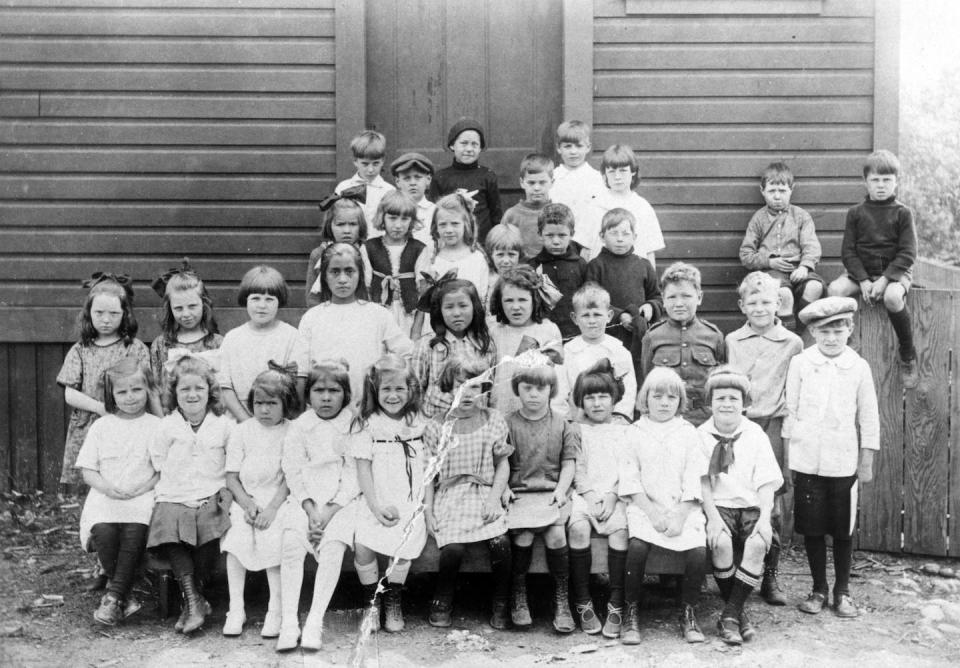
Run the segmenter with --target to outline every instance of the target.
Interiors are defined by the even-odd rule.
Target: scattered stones
[[[956,635],[960,635],[960,626],[949,624],[938,624],[936,628],[943,633],[947,634]]]
[[[14,622],[15,623],[5,624],[0,627],[0,637],[19,637],[23,635],[24,628],[22,623]]]
[[[944,612],[940,606],[933,604],[929,604],[920,608],[920,612],[925,621],[930,621],[934,622],[943,620],[945,616]]]

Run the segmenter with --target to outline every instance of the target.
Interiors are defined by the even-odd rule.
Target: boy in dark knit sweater
[[[525,197],[505,212],[501,223],[514,225],[520,232],[524,248],[524,258],[535,258],[542,250],[543,244],[539,234],[538,218],[544,207],[550,203],[550,191],[553,181],[554,162],[543,154],[534,153],[526,155],[520,166],[520,185]]]
[[[899,159],[889,151],[881,150],[869,155],[863,169],[867,196],[865,201],[848,210],[841,251],[842,259],[846,272],[829,285],[828,292],[830,296],[856,296],[859,292],[868,305],[882,301],[898,339],[902,383],[907,389],[917,387],[918,375],[910,315],[906,303],[906,296],[912,282],[912,267],[916,257],[917,239],[912,210],[896,199],[897,180],[900,168]]]
[[[455,154],[452,166],[439,170],[434,176],[430,189],[430,199],[436,201],[442,196],[464,189],[477,204],[473,212],[477,222],[477,241],[482,246],[489,230],[501,221],[502,213],[497,177],[493,171],[480,165],[478,161],[480,154],[486,147],[484,128],[477,120],[464,117],[455,123],[448,134],[447,147]]]
[[[579,328],[573,320],[572,297],[585,282],[587,263],[581,256],[582,247],[572,239],[575,224],[572,210],[567,205],[551,203],[542,208],[536,222],[536,228],[543,247],[538,254],[529,261],[530,265],[551,279],[562,295],[550,314],[550,318],[560,329],[563,339],[567,340],[579,334]]]
[[[603,247],[598,255],[588,263],[585,280],[595,282],[608,291],[614,313],[614,321],[608,333],[621,341],[631,353],[638,382],[642,375],[641,356],[641,342],[649,324],[660,317],[663,305],[657,274],[650,261],[633,253],[636,239],[636,219],[630,211],[622,208],[614,208],[604,214],[601,224],[601,236]]]

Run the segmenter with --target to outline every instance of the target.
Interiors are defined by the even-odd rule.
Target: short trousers
[[[769,269],[766,273],[772,277],[780,281],[780,286],[789,288],[797,300],[801,298],[806,284],[812,281],[820,283],[825,292],[827,283],[823,277],[813,270],[809,270],[806,278],[796,283],[792,282],[788,273],[773,269]]]
[[[857,476],[830,477],[794,472],[793,476],[794,492],[794,513],[795,531],[805,536],[818,536],[829,535],[838,539],[848,539],[852,536],[855,525],[857,505]]]
[[[759,507],[732,508],[717,506],[717,511],[731,533],[732,539],[734,544],[739,544],[746,540],[754,531],[760,516],[760,511]]]
[[[897,281],[903,286],[905,292],[909,292],[912,285],[912,270],[907,270]],[[859,281],[858,281],[848,274],[844,274],[845,278],[859,286]],[[882,276],[871,276],[869,280],[873,281],[877,280]]]

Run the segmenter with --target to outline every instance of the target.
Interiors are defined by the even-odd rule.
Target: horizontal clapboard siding
[[[595,0],[593,32],[593,113],[595,159],[609,145],[620,142],[632,145],[640,157],[640,192],[657,210],[668,248],[657,256],[660,269],[677,259],[691,262],[704,270],[704,313],[727,331],[740,319],[733,288],[744,273],[736,254],[748,219],[763,203],[759,191],[759,175],[768,163],[782,159],[790,164],[798,179],[793,201],[811,212],[825,250],[820,272],[830,280],[840,273],[839,252],[845,209],[863,196],[859,175],[863,159],[874,147],[874,6],[871,0],[823,0],[814,14],[749,14],[750,3],[725,3],[724,12],[710,12],[711,3],[662,3]],[[728,13],[741,6],[744,15]]]
[[[0,3],[0,265],[0,308],[4,309],[0,332],[0,490],[41,488],[56,491],[67,411],[54,381],[67,345],[76,337],[74,317],[85,295],[79,281],[97,270],[123,271],[134,276],[141,338],[148,341],[156,335],[159,298],[148,288],[152,277],[187,255],[209,283],[223,329],[242,323],[246,312],[235,306],[238,279],[257,261],[276,265],[292,283],[294,303],[301,304],[305,256],[315,244],[319,215],[315,203],[337,180],[335,0],[6,0]],[[296,325],[299,312],[285,309],[282,317]]]

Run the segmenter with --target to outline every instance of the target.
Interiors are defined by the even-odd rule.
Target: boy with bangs
[[[556,149],[563,163],[554,170],[554,182],[551,192],[551,198],[554,202],[565,204],[571,209],[576,220],[583,221],[590,206],[591,199],[604,190],[603,176],[588,161],[592,146],[590,137],[591,127],[578,119],[561,123],[556,130]]]
[[[766,205],[754,214],[749,222],[739,253],[742,265],[750,271],[765,271],[778,280],[781,303],[777,315],[789,326],[793,326],[794,314],[823,295],[825,288],[825,280],[815,272],[821,257],[821,246],[817,237],[813,220],[805,210],[790,203],[794,185],[794,176],[786,163],[774,162],[766,168],[761,179],[761,192]]]
[[[789,490],[788,468],[781,434],[784,418],[787,414],[785,392],[786,376],[791,360],[804,349],[799,337],[785,328],[775,315],[781,303],[779,280],[761,271],[756,271],[749,274],[739,285],[739,307],[748,320],[742,327],[727,335],[725,340],[727,359],[732,367],[746,374],[751,383],[747,398],[746,416],[765,431],[784,477],[784,484],[776,493],[771,517],[772,541],[765,558],[760,595],[770,605],[782,606],[786,604],[786,599],[777,579],[780,550],[780,533],[783,495]]]
[[[916,259],[917,236],[911,209],[897,200],[896,193],[900,162],[891,151],[881,150],[870,155],[862,169],[867,193],[865,201],[848,210],[841,250],[842,261],[846,272],[831,283],[828,289],[829,295],[854,297],[860,293],[867,304],[882,302],[898,339],[901,378],[904,388],[912,389],[919,383],[910,313],[905,299],[912,283],[912,267]]]
[[[682,416],[697,427],[710,417],[710,409],[705,399],[705,385],[707,376],[713,369],[727,361],[723,335],[715,325],[697,316],[697,309],[702,302],[701,275],[697,268],[687,263],[677,262],[668,267],[661,278],[663,309],[667,317],[649,328],[642,341],[642,375],[646,375],[655,366],[671,367],[684,379],[688,400]]]
[[[611,363],[615,375],[623,384],[623,394],[614,406],[614,413],[628,422],[632,422],[637,394],[637,381],[632,358],[629,352],[618,339],[606,333],[606,329],[614,314],[610,306],[610,297],[607,291],[595,283],[589,282],[577,291],[572,298],[572,319],[579,329],[580,335],[572,339],[564,345],[564,368],[570,388],[574,387],[578,376],[605,358]],[[577,415],[572,409],[570,415]]]
[[[523,242],[524,258],[535,258],[543,249],[543,242],[539,234],[538,220],[541,212],[550,202],[550,192],[553,181],[554,163],[547,156],[532,152],[523,158],[520,167],[520,186],[524,193],[524,198],[505,212],[501,222],[516,227],[520,232]]]
[[[336,187],[334,193],[339,195],[345,190],[355,186],[362,185],[366,187],[365,201],[361,206],[366,221],[373,221],[380,201],[385,194],[395,189],[393,185],[389,184],[381,175],[385,156],[386,140],[383,134],[372,130],[365,130],[351,140],[350,149],[353,156],[353,163],[357,170],[353,176],[340,182]]]
[[[413,227],[413,238],[423,243],[428,248],[434,246],[430,231],[431,224],[436,206],[426,198],[435,170],[433,163],[425,156],[419,153],[412,152],[401,155],[390,164],[390,171],[395,181],[397,189],[411,198],[416,205],[416,221]]]
[[[537,230],[543,246],[541,251],[528,262],[539,273],[549,277],[553,284],[560,292],[561,296],[551,311],[551,318],[559,327],[564,340],[576,336],[578,329],[572,318],[571,308],[573,294],[585,283],[587,263],[581,256],[582,247],[572,239],[575,229],[573,211],[566,205],[553,203],[545,206],[538,217]]]
[[[817,342],[792,359],[788,372],[786,394],[788,414],[783,427],[784,448],[789,452],[789,466],[793,474],[795,530],[802,535],[813,580],[813,590],[799,606],[800,611],[809,614],[821,613],[829,597],[826,569],[826,534],[832,535],[835,578],[832,609],[839,618],[850,618],[859,616],[859,610],[851,597],[849,586],[858,492],[857,483],[870,483],[873,477],[873,461],[880,437],[878,404],[869,363],[846,345],[853,331],[853,317],[857,309],[857,301],[848,297],[828,297],[808,306],[798,314]]]

